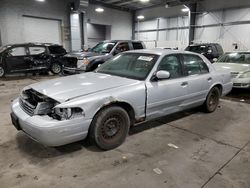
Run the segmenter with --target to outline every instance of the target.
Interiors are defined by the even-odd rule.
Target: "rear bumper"
[[[50,146],[59,146],[74,142],[85,139],[87,135],[90,124],[92,120],[91,119],[87,120],[83,118],[61,121],[55,120],[47,116],[30,116],[24,112],[21,108],[17,99],[12,103],[12,111],[11,115],[12,119],[12,122],[17,129],[17,130],[21,130],[34,140],[45,145]]]

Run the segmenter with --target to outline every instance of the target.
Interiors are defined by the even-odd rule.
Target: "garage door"
[[[61,36],[61,22],[57,20],[43,19],[40,18],[24,17],[24,42],[34,42],[53,43],[60,44],[62,43]]]

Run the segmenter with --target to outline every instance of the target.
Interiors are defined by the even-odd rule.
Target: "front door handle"
[[[188,84],[188,82],[182,82],[181,86],[184,87],[186,87]]]
[[[207,79],[209,83],[210,82],[212,81],[212,77],[210,77]]]

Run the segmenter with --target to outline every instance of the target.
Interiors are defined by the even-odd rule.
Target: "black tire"
[[[55,62],[56,63],[52,63],[51,68],[51,72],[54,74],[60,74],[62,71],[62,67],[59,63]]]
[[[6,77],[5,76],[5,70],[1,65],[0,67],[0,78]]]
[[[89,139],[90,143],[94,144],[99,148],[103,150],[110,150],[115,148],[121,145],[125,140],[129,130],[130,124],[130,119],[127,112],[122,108],[117,106],[112,106],[104,109],[99,112],[94,118],[91,124],[89,132]]]
[[[210,113],[214,112],[217,108],[219,103],[220,97],[220,89],[217,87],[213,87],[208,94],[208,95],[205,102],[203,106],[205,111],[205,112]]]

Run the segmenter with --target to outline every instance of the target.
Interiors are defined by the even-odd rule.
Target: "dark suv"
[[[122,40],[111,40],[109,41],[104,41],[99,43],[94,47],[86,52],[73,52],[69,54],[67,54],[64,58],[64,65],[63,72],[67,74],[68,73],[75,74],[73,73],[87,72],[95,70],[98,66],[114,56],[122,52],[132,50],[141,49],[145,49],[145,47],[144,43],[140,41]]]
[[[0,48],[0,77],[4,77],[6,73],[16,73],[39,72],[46,72],[50,71],[55,74],[61,73],[62,67],[62,63],[61,58],[66,54],[66,50],[62,46],[54,44],[30,43],[23,44],[7,45]]]
[[[224,53],[222,48],[220,44],[216,43],[206,43],[202,44],[193,44],[189,46],[185,49],[185,51],[189,51],[198,53],[203,55],[213,63],[214,61],[214,59],[218,59]]]

